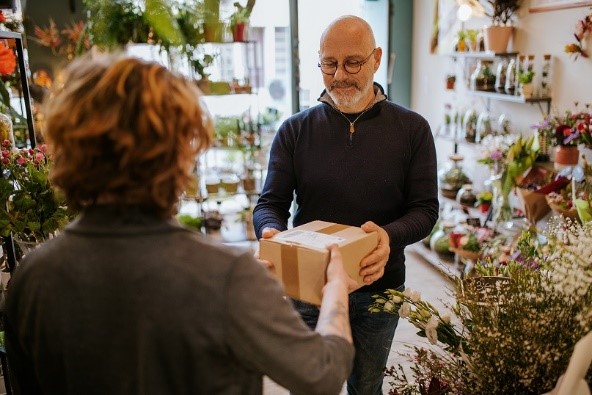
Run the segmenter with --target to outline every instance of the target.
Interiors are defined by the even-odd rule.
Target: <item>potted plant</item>
[[[455,87],[456,75],[452,74],[448,74],[446,77],[446,89],[451,90],[453,90]]]
[[[526,71],[518,73],[519,89],[520,94],[523,98],[527,99],[532,97],[533,93],[533,80],[535,73],[533,70],[526,70]]]
[[[204,38],[206,42],[221,42],[223,37],[224,23],[220,19],[220,0],[204,0],[204,22],[203,26],[204,34]]]
[[[249,0],[246,6],[242,6],[239,2],[234,2],[235,11],[230,18],[230,25],[234,42],[242,42],[246,41],[246,30],[250,17],[251,12],[256,0]]]
[[[466,38],[468,42],[470,51],[478,51],[479,49],[479,35],[480,31],[476,29],[466,29],[465,34],[466,32]]]
[[[489,210],[492,202],[493,196],[492,192],[488,191],[484,191],[477,194],[476,208],[477,207],[478,207],[482,213],[487,213]]]
[[[467,50],[467,45],[466,41],[467,35],[465,30],[461,30],[457,32],[457,42],[455,46],[455,51],[460,52],[466,52]]]
[[[502,53],[506,52],[509,41],[513,31],[513,27],[511,24],[516,14],[520,7],[521,0],[481,0],[485,10],[485,15],[491,19],[491,25],[484,27],[484,38],[485,50],[497,53]]]

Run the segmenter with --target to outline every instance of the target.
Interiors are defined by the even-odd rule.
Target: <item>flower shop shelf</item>
[[[504,101],[523,104],[528,103],[533,103],[538,104],[540,110],[543,115],[547,115],[550,111],[551,101],[552,99],[549,97],[538,97],[524,98],[520,96],[495,92],[485,91],[468,90],[467,93],[470,95],[484,98],[488,100],[493,100]],[[545,102],[547,107],[545,112],[542,106]],[[489,109],[489,102],[487,106]]]
[[[518,52],[510,52],[498,53],[490,51],[469,51],[465,52],[452,52],[449,56],[456,58],[461,58],[484,59],[494,59],[500,57],[514,57],[518,55]]]

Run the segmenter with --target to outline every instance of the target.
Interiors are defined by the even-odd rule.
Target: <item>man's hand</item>
[[[368,233],[375,231],[378,233],[378,244],[375,250],[363,259],[360,264],[361,267],[360,274],[363,278],[363,282],[368,285],[381,278],[384,274],[384,269],[390,254],[390,242],[389,237],[385,230],[374,223],[374,222],[369,221],[364,223],[361,228]]]
[[[259,247],[255,252],[254,257],[265,267],[270,270],[274,270],[274,265],[272,262],[265,260],[260,259],[259,251]],[[276,234],[280,232],[279,230],[272,228],[264,228],[262,231],[262,237],[263,239],[267,239],[271,238]]]

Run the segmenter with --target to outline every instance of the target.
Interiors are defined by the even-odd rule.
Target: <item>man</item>
[[[377,231],[379,235],[378,248],[362,260],[360,272],[366,285],[350,295],[350,319],[356,352],[353,371],[347,382],[348,393],[366,395],[382,393],[383,372],[399,316],[380,313],[368,313],[373,296],[390,288],[403,289],[405,280],[404,247],[420,240],[430,232],[438,217],[436,154],[432,135],[427,121],[417,114],[387,101],[381,87],[373,82],[373,77],[380,64],[383,49],[377,48],[371,27],[364,20],[354,16],[344,16],[330,23],[320,39],[319,64],[326,89],[319,99],[321,104],[294,115],[282,124],[272,144],[267,178],[260,198],[254,210],[254,223],[258,237],[268,238],[286,228],[294,192],[297,206],[293,221],[294,227],[316,219],[362,227],[366,232]],[[314,327],[318,314],[317,307],[298,301],[293,302],[308,325]]]
[[[178,199],[187,184],[198,153],[207,148],[211,140],[211,122],[199,105],[199,94],[194,83],[176,75],[158,64],[133,58],[106,57],[76,61],[68,68],[64,84],[51,95],[45,113],[45,135],[55,160],[51,180],[65,192],[69,205],[81,211],[80,216],[55,238],[28,254],[16,271],[8,290],[5,327],[7,354],[16,394],[262,394],[263,374],[293,392],[303,394],[334,394],[340,391],[351,370],[354,355],[348,317],[348,292],[357,284],[346,275],[337,246],[330,246],[331,255],[316,333],[308,328],[283,296],[279,283],[246,251],[229,249],[181,226],[173,219]]]

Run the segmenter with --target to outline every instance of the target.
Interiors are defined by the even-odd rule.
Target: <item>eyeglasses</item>
[[[349,74],[355,74],[359,73],[363,65],[367,63],[376,50],[376,47],[366,58],[360,61],[351,59],[345,60],[342,64],[345,70]],[[321,61],[318,66],[324,74],[331,75],[335,74],[339,66],[339,62],[331,62]]]

